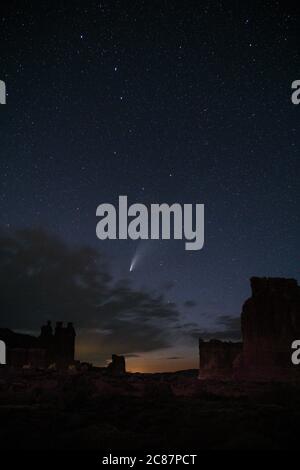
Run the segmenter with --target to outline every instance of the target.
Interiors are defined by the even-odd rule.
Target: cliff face
[[[65,368],[74,362],[75,346],[75,341],[76,333],[71,322],[65,328],[62,322],[57,322],[54,335],[50,321],[47,325],[42,326],[40,336],[36,337],[29,335],[17,333],[5,328],[0,328],[0,340],[4,341],[7,349],[7,362],[8,366],[19,368],[29,365],[34,368],[44,368],[54,363],[60,368]]]
[[[242,311],[241,320],[243,343],[243,365],[246,371],[255,375],[276,376],[291,372],[296,367],[291,364],[291,344],[296,339],[300,339],[300,288],[295,279],[271,278],[262,278],[252,277],[251,282],[252,296],[244,303]]]
[[[218,340],[211,340],[207,342],[200,339],[199,342],[199,356],[200,360],[199,365],[199,378],[230,378],[233,371],[237,365],[242,351],[242,343],[225,342]]]
[[[199,378],[214,377],[230,378],[231,377],[251,379],[273,379],[300,378],[300,366],[293,365],[291,360],[292,352],[291,344],[295,340],[300,340],[300,288],[295,279],[275,278],[264,278],[252,277],[251,282],[252,295],[243,305],[241,317],[241,322],[243,343],[233,343],[214,340],[206,342],[199,340],[200,363]]]

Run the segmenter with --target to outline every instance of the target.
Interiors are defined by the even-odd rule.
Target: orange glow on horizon
[[[190,369],[197,369],[199,364],[197,351],[194,348],[177,351],[176,352],[175,347],[172,351],[168,351],[169,356],[166,356],[166,350],[156,351],[145,353],[137,353],[137,357],[126,357],[126,353],[122,354],[122,352],[112,351],[119,355],[124,355],[126,359],[126,368],[128,372],[137,373],[148,373],[173,372]],[[107,351],[108,348],[106,344],[101,352],[98,341],[88,341],[87,338],[78,338],[76,350],[76,358],[82,362],[89,362],[98,367],[105,367],[110,360],[111,355],[111,351]]]
[[[154,358],[150,358],[145,358],[141,359],[135,358],[127,358],[126,363],[127,371],[130,372],[151,373],[168,372],[175,372],[181,370],[194,369],[198,368],[198,360],[192,360],[189,358],[184,358],[176,360]]]

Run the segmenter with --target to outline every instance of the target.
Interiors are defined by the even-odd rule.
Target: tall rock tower
[[[292,350],[291,345],[293,341],[300,338],[300,288],[295,279],[273,278],[262,278],[252,277],[251,282],[252,295],[243,305],[241,320],[243,343],[243,364],[245,369],[254,376],[261,375],[265,377],[274,376],[274,377],[283,376],[292,372],[297,372],[291,361]]]
[[[56,364],[60,367],[68,366],[74,362],[75,350],[75,339],[76,335],[75,330],[72,323],[68,323],[66,328],[63,326],[63,322],[57,322],[56,324],[54,338],[54,352],[55,360]]]

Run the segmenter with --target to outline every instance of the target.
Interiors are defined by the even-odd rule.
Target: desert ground
[[[198,380],[196,370],[162,374],[127,374],[122,377],[109,377],[95,370],[78,373],[49,371],[9,371],[2,369],[0,373],[0,449],[24,450],[97,450],[114,449],[118,450],[181,449],[188,451],[224,449],[289,449],[297,446],[297,430],[300,417],[300,385],[296,383],[265,382],[236,382],[220,380]]]

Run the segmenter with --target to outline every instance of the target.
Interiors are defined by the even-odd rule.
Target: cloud
[[[193,308],[197,306],[197,303],[195,301],[191,300],[188,300],[184,302],[184,306],[188,308]]]
[[[167,292],[171,290],[175,287],[176,283],[173,281],[167,281],[169,282],[165,282],[162,287],[162,290]]]
[[[227,315],[220,315],[217,319],[216,329],[203,329],[198,325],[192,323],[185,325],[186,334],[193,339],[201,338],[205,340],[213,339],[237,341],[241,339],[241,330],[240,317]]]
[[[172,356],[170,357],[165,358],[168,360],[179,360],[183,359],[183,357],[177,356]]]
[[[84,247],[70,247],[61,240],[42,230],[26,230],[0,234],[0,275],[1,289],[0,294],[1,326],[21,330],[36,329],[47,320],[73,321],[78,331],[78,356],[98,363],[106,360],[112,353],[130,355],[170,347],[172,326],[178,322],[179,314],[175,305],[165,301],[163,295],[150,293],[146,291],[133,289],[127,280],[115,283],[110,275],[103,256],[95,249]]]

